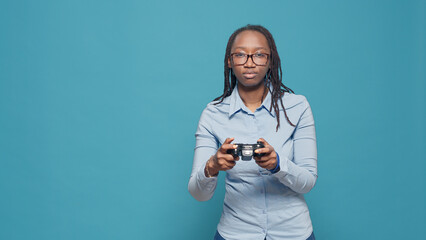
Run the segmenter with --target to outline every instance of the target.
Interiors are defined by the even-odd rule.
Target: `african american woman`
[[[303,95],[297,95],[282,83],[282,74],[281,63],[273,37],[267,29],[258,25],[248,25],[236,30],[230,37],[226,49],[224,65],[224,93],[209,103],[202,113],[196,131],[196,143],[192,171],[188,186],[189,191],[194,198],[200,201],[207,201],[212,197],[216,188],[220,170],[225,172],[225,196],[222,213],[214,239],[239,240],[259,239],[276,240],[308,240],[315,239],[309,210],[303,195],[313,188],[317,179],[317,150],[314,120],[309,103]]]

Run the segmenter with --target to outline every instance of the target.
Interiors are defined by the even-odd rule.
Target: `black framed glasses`
[[[267,65],[269,57],[269,54],[265,53],[256,53],[252,54],[238,53],[231,53],[230,55],[232,63],[236,66],[245,65],[247,62],[249,58],[251,58],[253,63],[258,66],[263,66]]]

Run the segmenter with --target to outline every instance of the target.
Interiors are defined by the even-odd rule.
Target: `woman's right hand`
[[[207,161],[205,169],[205,175],[208,176],[207,172],[208,173],[212,176],[216,176],[217,175],[219,171],[225,171],[233,168],[238,160],[239,160],[239,156],[234,157],[232,154],[228,154],[226,150],[238,148],[237,147],[237,146],[230,143],[235,139],[233,138],[227,138],[218,150],[215,155],[214,155]]]

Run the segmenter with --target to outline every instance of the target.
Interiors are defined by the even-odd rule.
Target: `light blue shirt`
[[[218,149],[227,137],[235,137],[234,143],[243,143],[254,144],[259,138],[263,138],[273,147],[280,157],[280,171],[273,174],[257,165],[254,160],[246,161],[239,160],[233,168],[227,171],[225,180],[226,190],[222,214],[217,229],[221,236],[228,240],[257,240],[266,238],[270,240],[306,240],[311,234],[313,230],[308,208],[303,194],[308,192],[314,187],[317,177],[317,152],[315,128],[312,112],[309,103],[303,95],[284,93],[283,102],[289,119],[296,127],[291,126],[287,121],[280,103],[280,128],[276,131],[277,120],[274,110],[270,111],[271,97],[269,92],[262,104],[254,113],[245,106],[238,93],[237,86],[229,97],[219,104],[209,103],[201,115],[196,133],[196,144],[194,154],[193,167],[188,186],[189,191],[194,198],[200,201],[207,201],[212,197],[217,185],[217,177],[207,178],[204,173],[204,168],[207,161]]]

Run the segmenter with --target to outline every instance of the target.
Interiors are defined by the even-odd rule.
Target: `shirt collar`
[[[229,117],[230,117],[236,113],[241,110],[251,113],[251,111],[246,107],[241,98],[238,91],[238,85],[237,83],[230,96],[230,100],[229,105],[230,103],[229,113]],[[272,92],[268,91],[267,95],[262,103],[260,107],[262,107],[273,117],[275,117],[275,112],[272,108],[272,111],[268,111],[271,105],[271,93]]]

